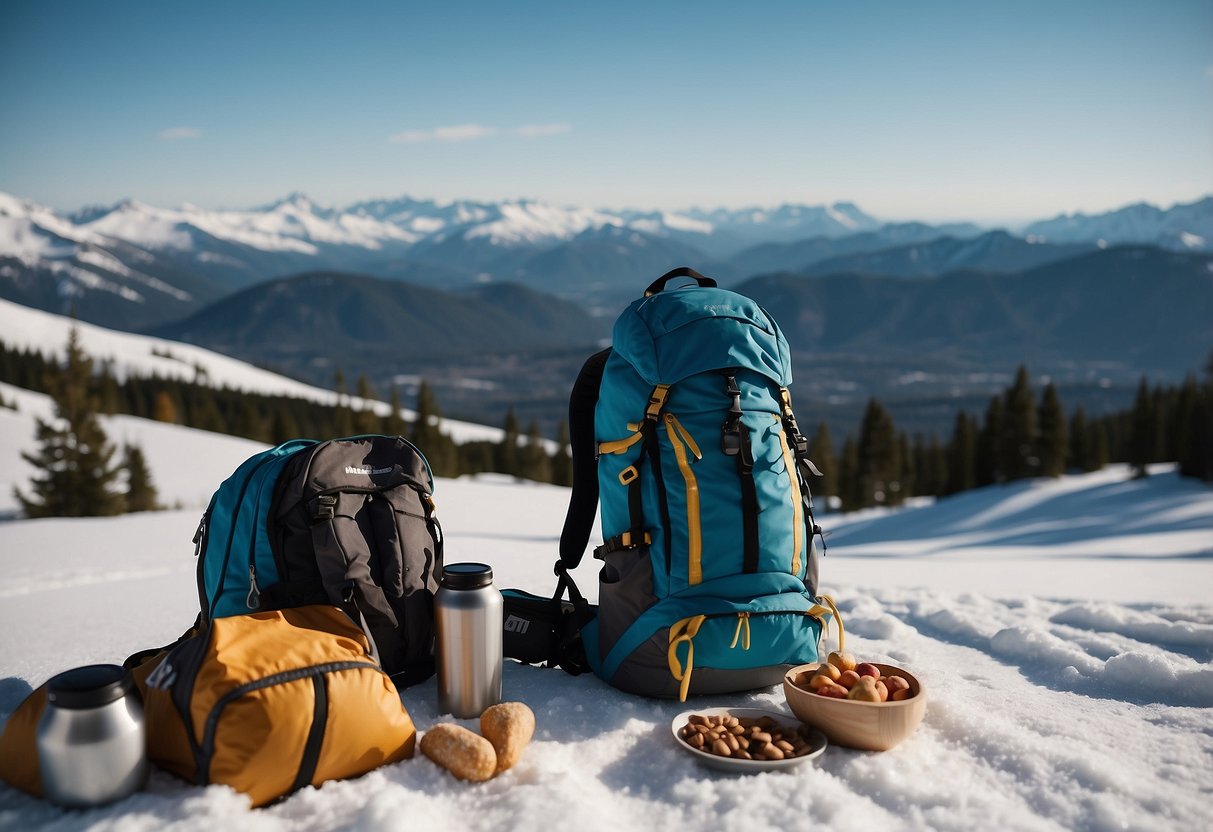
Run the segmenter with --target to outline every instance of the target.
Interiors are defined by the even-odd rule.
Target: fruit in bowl
[[[784,679],[785,696],[792,711],[802,722],[822,730],[833,744],[868,750],[886,750],[898,744],[915,730],[925,714],[926,696],[922,686],[914,676],[902,668],[879,663],[859,662],[847,654],[833,653],[827,663],[801,665],[788,670]],[[839,665],[851,664],[850,668],[842,670]]]

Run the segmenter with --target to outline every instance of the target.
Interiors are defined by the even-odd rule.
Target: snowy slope
[[[130,373],[175,378],[273,395],[291,396],[324,403],[337,403],[337,393],[302,383],[203,348],[179,342],[112,330],[75,321],[83,350],[97,361],[111,361],[116,378],[123,379]],[[0,299],[0,342],[49,354],[62,355],[72,323],[69,318],[35,310]],[[500,441],[502,429],[444,418],[442,429],[458,442],[477,441]],[[372,401],[371,406],[382,416],[389,411],[386,403]],[[357,397],[348,397],[354,409],[365,409],[366,403]],[[416,418],[413,412],[404,410],[407,419]]]
[[[361,779],[305,790],[279,805],[253,813],[240,796],[221,787],[197,788],[157,772],[146,791],[110,807],[72,815],[0,786],[0,828],[144,830],[529,829],[551,817],[576,830],[707,829],[742,832],[758,829],[1204,829],[1213,821],[1207,763],[1213,753],[1213,570],[1213,489],[1174,478],[1164,467],[1148,480],[1128,482],[1125,469],[975,492],[898,511],[821,519],[834,532],[822,575],[846,617],[849,649],[865,658],[905,665],[925,681],[929,703],[924,723],[910,740],[884,754],[831,748],[817,761],[790,772],[738,777],[709,772],[672,744],[667,725],[686,706],[625,695],[592,678],[506,663],[505,697],[528,703],[538,716],[537,736],[516,768],[483,785],[460,783],[422,757],[374,771]],[[120,660],[135,649],[171,641],[191,622],[196,605],[191,538],[201,508],[105,519],[0,522],[0,718],[53,672],[84,663]],[[493,564],[500,585],[548,591],[568,492],[492,477],[439,482],[436,500],[447,534],[447,561],[480,560]],[[129,419],[113,424],[141,436],[156,480],[169,501],[211,489],[256,446],[225,437]],[[25,397],[17,414],[0,410],[0,471],[11,472],[30,420]],[[442,722],[432,679],[401,694],[420,731]],[[747,705],[787,712],[780,688],[701,699],[696,706]],[[593,598],[595,561],[588,557],[574,574]]]

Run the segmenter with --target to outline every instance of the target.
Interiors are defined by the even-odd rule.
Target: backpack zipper
[[[702,453],[691,435],[673,414],[667,412],[664,416],[666,431],[674,450],[676,460],[684,480],[686,491],[688,538],[688,583],[693,585],[702,582],[702,533],[701,529],[699,489],[695,475],[691,467],[692,463],[687,453],[689,449],[695,460],[702,459]]]
[[[243,501],[251,480],[259,470],[275,458],[268,454],[264,459],[259,461],[243,480],[235,505],[235,510],[231,513],[229,533],[217,587],[208,608],[207,615],[208,619],[212,618],[214,609],[225,587],[228,566],[236,532],[236,523]],[[250,572],[252,572],[252,567],[250,563]]]

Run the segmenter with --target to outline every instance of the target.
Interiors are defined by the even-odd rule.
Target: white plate
[[[820,756],[829,744],[826,738],[819,730],[805,726],[793,716],[758,709],[717,707],[688,710],[675,717],[671,724],[672,736],[679,747],[692,755],[702,764],[711,768],[732,773],[752,773],[781,770],[794,767]],[[720,756],[694,748],[678,735],[693,714],[716,716],[724,715],[751,718],[769,717],[786,729],[796,731],[803,729],[803,736],[809,741],[811,750],[800,756],[782,760],[748,760]]]

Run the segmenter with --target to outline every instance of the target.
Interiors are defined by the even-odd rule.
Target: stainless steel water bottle
[[[494,585],[491,566],[478,563],[458,563],[445,566],[439,589],[435,596],[437,648],[438,697],[440,710],[459,718],[479,717],[485,709],[501,701],[503,654],[503,598]]]
[[[130,673],[118,665],[88,665],[57,674],[47,684],[47,703],[37,729],[37,746],[43,794],[51,801],[69,807],[80,808],[100,805],[121,799],[140,789],[146,781],[148,773],[142,704]]]

